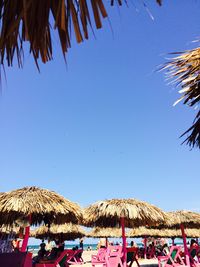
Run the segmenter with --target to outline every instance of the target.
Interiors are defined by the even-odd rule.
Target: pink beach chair
[[[106,265],[106,261],[105,259],[107,251],[107,249],[105,248],[100,248],[98,251],[97,255],[92,255],[91,262],[93,267],[96,265],[100,264],[102,265]]]
[[[189,250],[190,258],[190,262],[192,267],[200,267],[200,247],[198,246]]]
[[[117,266],[123,267],[122,260],[123,253],[122,252],[122,246],[109,246],[109,247],[106,254],[105,258],[106,262],[106,266],[109,267],[119,267]]]
[[[186,265],[183,260],[181,256],[181,247],[179,246],[172,246],[168,255],[166,256],[158,256],[158,266],[161,267],[181,267],[186,266]]]

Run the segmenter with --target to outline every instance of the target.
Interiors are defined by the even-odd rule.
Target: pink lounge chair
[[[36,267],[55,267],[60,266],[58,267],[63,267],[67,266],[67,264],[68,254],[69,254],[67,250],[64,250],[57,259],[53,260],[41,260],[41,262],[40,263],[36,263],[35,266]]]
[[[166,256],[158,256],[158,266],[161,267],[181,267],[186,266],[186,265],[183,260],[181,256],[181,247],[179,246],[172,246],[168,255]]]
[[[122,247],[120,246],[110,246],[106,249],[107,248],[99,249],[99,250],[97,255],[92,255],[92,259],[91,262],[93,267],[96,265],[100,265],[98,264],[108,267],[119,267],[117,266],[123,267],[122,260]]]
[[[190,258],[191,266],[194,267],[200,267],[200,247],[198,246],[196,247],[195,247],[189,250]]]
[[[123,253],[122,252],[122,247],[120,246],[109,246],[109,247],[106,254],[105,258],[106,264],[107,267],[119,267],[117,266],[123,267],[122,260]]]
[[[105,248],[100,248],[98,251],[97,255],[92,255],[91,262],[93,267],[96,265],[100,264],[102,265],[106,265],[106,261],[105,259],[107,251],[107,249]]]

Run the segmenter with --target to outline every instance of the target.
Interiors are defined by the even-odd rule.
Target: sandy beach
[[[89,267],[93,266],[91,264],[91,256],[92,254],[96,255],[97,253],[97,251],[95,250],[93,251],[84,251],[82,256],[84,261],[84,267]],[[159,265],[158,264],[158,260],[156,259],[139,259],[140,266],[143,267],[145,266],[146,267],[150,265],[151,265],[151,267]],[[137,267],[137,264],[134,262],[132,266],[133,267]],[[78,266],[80,267],[80,265],[72,265],[74,266]]]

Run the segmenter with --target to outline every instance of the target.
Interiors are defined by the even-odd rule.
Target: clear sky
[[[161,8],[152,1],[146,1],[154,19],[153,21],[144,6],[137,0],[121,8],[109,7],[109,16],[112,26],[112,31],[107,20],[103,20],[104,28],[95,32],[95,38],[92,34],[89,40],[80,45],[72,41],[72,46],[67,55],[67,67],[63,60],[56,35],[53,40],[54,50],[54,60],[46,65],[41,65],[41,73],[39,74],[30,55],[25,56],[24,69],[6,68],[7,82],[3,81],[0,99],[0,192],[33,185],[54,190],[69,199],[85,206],[98,200],[109,198],[135,198],[152,203],[167,211],[181,209],[199,210],[200,197],[199,192],[200,183],[199,176],[199,150],[182,145],[179,137],[192,123],[195,111],[181,104],[173,108],[173,104],[179,96],[176,89],[167,84],[163,73],[155,72],[159,64],[164,63],[168,52],[179,51],[195,47],[193,40],[199,38],[200,32],[199,14],[200,1],[190,0],[165,0]]]

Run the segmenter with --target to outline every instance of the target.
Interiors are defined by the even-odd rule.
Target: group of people
[[[57,258],[61,253],[64,249],[65,245],[63,241],[62,242],[58,241],[55,241],[55,245],[57,246],[52,246],[52,244],[50,240],[49,239],[47,243],[45,243],[43,239],[41,245],[40,243],[40,248],[37,255],[34,257],[33,258],[33,264],[35,264],[41,261],[42,260],[53,260]]]

